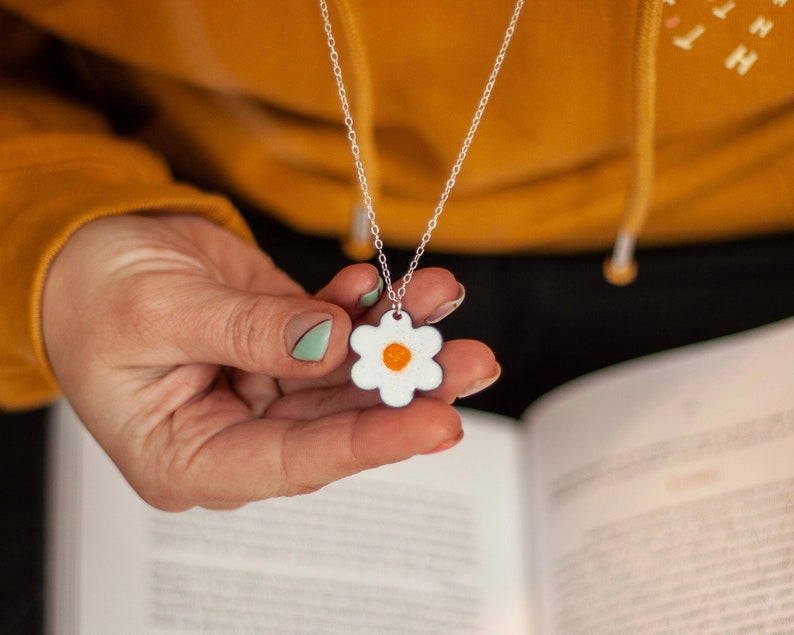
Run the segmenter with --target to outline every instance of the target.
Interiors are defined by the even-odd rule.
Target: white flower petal
[[[431,326],[421,326],[412,333],[412,349],[416,352],[431,358],[440,351],[443,343],[442,338],[438,330]]]
[[[380,397],[384,404],[393,407],[402,407],[407,405],[412,401],[414,394],[413,384],[401,382],[387,382],[380,387]]]
[[[354,351],[363,356],[365,351],[375,345],[380,338],[379,331],[377,327],[369,325],[361,325],[353,330],[350,337],[350,346]]]
[[[379,387],[383,382],[385,374],[381,372],[381,365],[373,364],[369,358],[362,358],[355,363],[351,369],[351,378],[358,387],[368,391]]]
[[[427,360],[413,373],[413,377],[416,388],[422,390],[432,390],[440,386],[443,380],[443,370],[439,364],[432,360]]]

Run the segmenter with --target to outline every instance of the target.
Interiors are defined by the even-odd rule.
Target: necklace
[[[411,316],[401,308],[403,297],[442,213],[462,167],[489,100],[512,38],[525,0],[516,0],[509,22],[492,68],[458,155],[423,235],[399,287],[394,288],[371,196],[345,85],[328,8],[327,0],[319,0],[332,66],[357,176],[388,298],[392,303],[392,309],[384,313],[378,326],[362,325],[353,330],[350,340],[350,347],[362,357],[351,368],[351,377],[354,384],[365,390],[379,389],[381,401],[396,408],[412,402],[415,390],[431,390],[439,386],[443,378],[442,368],[432,359],[441,349],[442,337],[436,328],[425,325],[414,329]]]

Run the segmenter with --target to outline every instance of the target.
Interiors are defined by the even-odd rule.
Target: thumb
[[[306,297],[281,296],[251,293],[204,281],[197,290],[183,287],[175,294],[171,285],[168,299],[158,310],[168,315],[148,316],[146,321],[157,329],[157,346],[171,349],[178,357],[177,363],[210,363],[233,367],[249,372],[277,377],[315,377],[324,375],[342,363],[348,354],[348,340],[351,328],[350,318],[343,309],[333,304]]]

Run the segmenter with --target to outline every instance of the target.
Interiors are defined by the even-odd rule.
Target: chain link
[[[398,289],[394,289],[371,197],[346,89],[330,18],[327,0],[319,0],[320,7],[338,93],[354,161],[356,172],[372,234],[388,296],[393,305],[394,310],[399,313],[407,286],[410,282],[448,200],[459,174],[492,93],[498,75],[503,63],[525,0],[517,0],[494,63],[456,160],[453,165],[433,214]]]

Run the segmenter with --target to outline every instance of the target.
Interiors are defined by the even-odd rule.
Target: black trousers
[[[738,331],[794,315],[794,234],[673,249],[647,250],[639,254],[640,275],[635,283],[625,288],[613,288],[601,278],[602,255],[468,257],[431,253],[425,255],[421,266],[442,266],[450,269],[467,288],[467,298],[462,307],[439,325],[446,338],[478,338],[495,349],[503,368],[502,380],[483,393],[463,401],[464,405],[517,416],[539,395],[571,378],[621,360]],[[0,487],[4,510],[0,520],[0,541],[3,563],[0,572],[0,633],[39,633],[44,603],[43,578],[45,411],[0,415],[5,442],[0,444]],[[347,262],[336,241],[302,236],[258,214],[247,215],[262,247],[311,292],[321,287]],[[405,268],[412,253],[389,250],[388,255],[395,277]]]
[[[536,397],[570,379],[614,363],[661,350],[729,334],[794,315],[794,234],[670,249],[643,250],[638,254],[639,276],[630,286],[619,288],[608,284],[601,275],[604,254],[552,256],[522,255],[473,257],[427,252],[419,265],[448,267],[467,288],[466,301],[457,311],[438,325],[446,338],[476,338],[493,347],[504,370],[501,380],[482,394],[464,400],[460,404],[518,417]],[[277,263],[311,291],[317,290],[340,268],[348,263],[336,241],[302,236],[260,215],[248,216],[259,242]],[[413,253],[389,249],[387,254],[393,276],[400,277]]]

